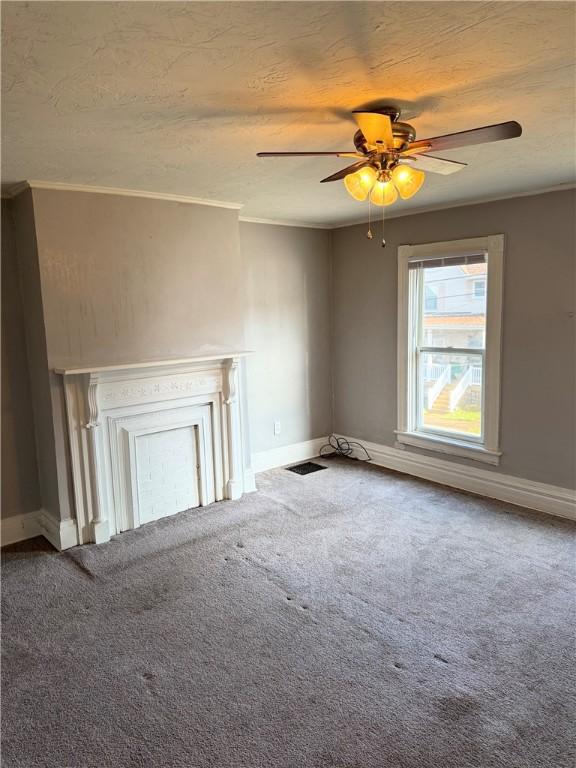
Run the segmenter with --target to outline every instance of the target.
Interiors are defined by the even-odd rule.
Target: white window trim
[[[499,449],[500,415],[500,384],[504,244],[504,234],[483,237],[417,245],[401,245],[398,249],[398,342],[397,357],[398,367],[397,400],[398,406],[396,435],[399,443],[463,457],[495,465],[499,464],[501,453]],[[415,411],[411,402],[411,395],[414,391],[411,357],[408,352],[409,316],[409,261],[478,254],[483,251],[487,257],[486,352],[484,362],[484,442],[477,445],[453,438],[416,431]]]

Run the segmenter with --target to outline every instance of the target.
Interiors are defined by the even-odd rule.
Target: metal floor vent
[[[286,469],[299,475],[305,475],[326,469],[327,467],[317,464],[313,462],[304,462],[299,464],[288,467]]]

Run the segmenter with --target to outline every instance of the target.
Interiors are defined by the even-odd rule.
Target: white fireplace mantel
[[[249,352],[239,351],[185,358],[106,365],[55,368],[54,372],[62,376],[64,385],[78,543],[105,542],[113,535],[186,508],[205,505],[217,500],[238,498],[244,493],[255,489],[246,435],[247,423],[241,390],[240,362]]]
[[[182,358],[171,358],[138,362],[131,362],[112,364],[96,364],[91,366],[71,367],[62,366],[54,368],[54,373],[66,376],[93,373],[100,373],[164,367],[169,367],[225,360],[234,359],[238,359],[254,354],[250,351],[235,351],[215,354],[213,353],[204,355]]]

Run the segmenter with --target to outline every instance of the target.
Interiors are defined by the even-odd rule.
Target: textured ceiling
[[[575,4],[550,2],[256,2],[210,3],[2,2],[2,72],[3,184],[29,179],[134,189],[243,203],[245,216],[333,224],[357,220],[365,214],[364,206],[348,198],[341,182],[319,186],[319,180],[351,161],[335,158],[257,159],[256,151],[295,150],[343,150],[351,148],[355,127],[348,112],[369,102],[394,103],[404,107],[403,118],[413,121],[420,138],[515,119],[523,125],[524,136],[510,141],[441,153],[471,164],[459,174],[447,177],[428,174],[424,187],[413,200],[393,206],[396,213],[548,188],[574,182],[574,40]]]

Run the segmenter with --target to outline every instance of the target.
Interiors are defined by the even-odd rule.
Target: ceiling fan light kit
[[[372,203],[379,206],[393,204],[397,199],[399,192],[401,199],[409,199],[418,192],[425,180],[425,175],[423,171],[400,165],[398,165],[391,171],[378,171],[369,165],[344,177],[344,185],[349,194],[357,201],[365,201],[369,195]]]
[[[366,166],[358,171],[351,173],[344,177],[344,185],[351,197],[358,201],[364,201],[367,197],[376,182],[378,178],[378,174],[376,170],[370,166]]]
[[[398,194],[395,186],[391,180],[387,179],[378,179],[371,189],[369,198],[371,203],[377,206],[387,206],[392,204],[397,200]]]
[[[512,121],[417,141],[414,126],[399,120],[400,111],[392,106],[372,111],[356,111],[351,114],[359,127],[353,138],[356,151],[328,152],[269,152],[257,153],[261,157],[330,155],[340,157],[356,158],[356,162],[323,179],[322,183],[343,180],[345,188],[352,198],[360,202],[367,201],[383,208],[396,202],[398,195],[404,200],[410,199],[421,189],[428,172],[446,175],[462,170],[467,163],[432,156],[427,153],[436,150],[446,150],[518,137],[523,133],[519,123]],[[371,240],[369,209],[369,236]]]
[[[423,185],[425,178],[425,172],[408,166],[398,165],[393,170],[391,176],[394,183],[402,199],[409,199],[417,193]]]

